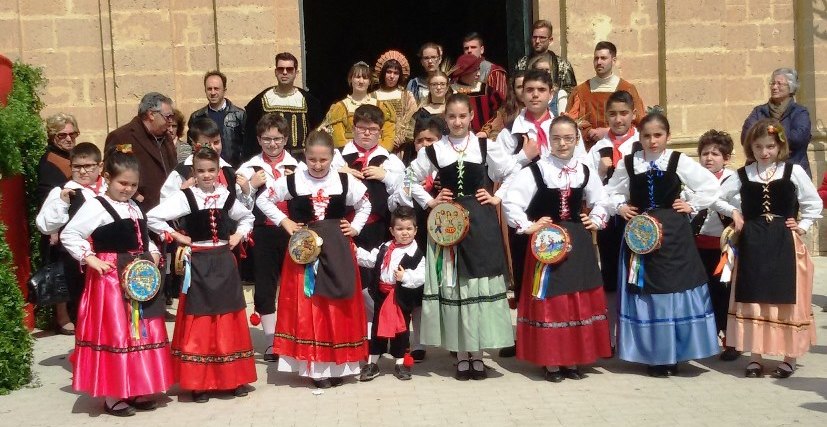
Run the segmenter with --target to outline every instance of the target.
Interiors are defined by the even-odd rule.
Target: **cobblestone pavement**
[[[427,361],[414,367],[414,379],[403,383],[392,376],[393,361],[386,358],[379,363],[384,375],[366,384],[350,379],[342,386],[317,394],[307,381],[296,376],[277,372],[274,365],[257,359],[258,380],[248,397],[215,396],[206,404],[191,403],[189,394],[175,387],[161,399],[162,406],[154,412],[139,413],[132,418],[116,418],[103,413],[102,401],[72,392],[70,366],[66,355],[73,347],[73,338],[37,332],[34,351],[36,379],[32,386],[0,397],[0,426],[185,425],[211,426],[370,425],[426,426],[443,425],[552,426],[617,425],[622,426],[813,425],[827,423],[827,317],[819,307],[827,303],[827,258],[814,258],[817,271],[814,298],[819,341],[800,361],[797,373],[787,380],[743,378],[745,359],[724,363],[713,357],[681,366],[680,376],[662,379],[646,377],[645,367],[613,359],[602,361],[587,370],[588,379],[553,384],[543,380],[540,369],[518,360],[485,355],[491,378],[484,381],[459,382],[453,379],[453,362],[447,352],[429,348]],[[258,349],[264,348],[261,330],[254,328],[252,333]],[[167,323],[171,335],[173,324]]]

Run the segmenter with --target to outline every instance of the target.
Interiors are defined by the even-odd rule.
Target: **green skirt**
[[[444,263],[437,263],[437,245],[429,238],[426,255],[428,268],[424,289],[421,324],[421,344],[441,347],[450,351],[469,352],[508,347],[514,345],[514,336],[510,311],[507,300],[505,276],[501,275],[491,277],[473,278],[457,277],[453,287],[443,285],[445,281],[443,271],[437,272],[437,264],[444,270]]]

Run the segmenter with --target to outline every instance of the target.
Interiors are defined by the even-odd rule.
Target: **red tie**
[[[611,132],[609,132],[609,137],[612,144],[613,162],[613,166],[617,167],[618,164],[623,157],[619,150],[619,146],[621,145],[634,135],[635,129],[631,126],[629,130],[624,136],[620,137],[616,136]]]
[[[277,180],[281,175],[277,167],[283,160],[286,152],[282,150],[280,154],[274,158],[270,158],[270,157],[263,153],[262,154],[262,158],[266,164],[270,166],[273,177]]]
[[[218,183],[226,187],[228,186],[227,178],[226,178],[224,169],[222,168],[219,173],[217,179]],[[234,189],[231,191],[235,191]]]
[[[550,118],[550,113],[547,109],[539,119],[535,119],[532,113],[526,110],[525,117],[527,120],[531,121],[534,126],[537,133],[537,141],[540,148],[544,148],[548,149],[548,140],[546,132],[542,129],[541,123]]]
[[[369,156],[380,146],[378,144],[370,149],[365,149],[354,143],[353,144],[356,149],[359,156],[354,162],[354,169],[360,170],[366,166],[368,161]]]
[[[94,185],[85,185],[84,187],[90,190],[96,195],[98,195],[102,184],[103,182],[103,178],[99,176],[97,180]]]

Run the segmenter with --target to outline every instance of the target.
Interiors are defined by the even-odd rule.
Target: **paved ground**
[[[618,425],[622,426],[815,425],[827,421],[827,320],[827,314],[816,308],[819,342],[801,361],[795,376],[785,380],[743,378],[744,361],[722,362],[714,358],[683,365],[680,377],[656,379],[646,376],[644,367],[616,360],[607,360],[588,370],[588,379],[555,384],[544,381],[538,368],[515,360],[486,356],[491,376],[484,382],[459,382],[453,379],[452,361],[444,350],[430,350],[427,361],[416,366],[414,380],[402,383],[388,373],[367,384],[350,380],[343,386],[316,394],[309,384],[297,376],[275,372],[275,367],[258,360],[257,367],[259,378],[252,393],[246,398],[215,397],[206,404],[190,403],[189,395],[175,388],[169,392],[158,410],[123,419],[102,413],[102,402],[71,391],[71,374],[67,356],[73,345],[73,338],[37,332],[34,352],[36,380],[32,386],[0,398],[0,426],[185,425],[211,426],[364,425],[432,426],[437,425],[536,425],[549,426]],[[816,280],[814,302],[819,305],[827,304],[827,258],[815,258]],[[392,360],[383,360],[379,366],[387,373],[392,369]],[[253,329],[254,339],[261,345],[261,330]],[[167,323],[171,334],[173,324]]]

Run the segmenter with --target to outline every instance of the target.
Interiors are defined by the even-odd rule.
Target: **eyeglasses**
[[[151,110],[155,113],[157,113],[163,118],[167,121],[173,121],[174,117],[174,113],[164,114],[159,110]]]
[[[433,82],[428,84],[430,85],[428,86],[437,87],[446,87],[448,83],[444,82]]]
[[[436,61],[441,57],[439,56],[424,56],[423,55],[422,60],[427,62]]]
[[[277,144],[282,142],[286,139],[282,136],[283,137],[259,137],[260,141],[266,144],[276,143]]]
[[[549,39],[551,37],[545,36],[532,36],[531,39],[533,40],[544,41]]]
[[[61,140],[69,138],[74,139],[78,137],[79,136],[79,132],[75,132],[67,133],[63,132],[55,134],[56,138],[59,140]]]
[[[354,126],[354,129],[359,132],[362,133],[370,135],[373,134],[378,134],[381,130],[381,128],[377,127],[370,127]]]
[[[294,67],[276,67],[276,71],[279,73],[292,73],[297,69]]]
[[[566,136],[553,136],[551,137],[551,141],[557,143],[564,141],[567,143],[572,143],[576,141],[577,141],[577,137],[573,135],[570,135]]]
[[[93,163],[89,164],[75,164],[71,165],[71,167],[72,171],[76,172],[80,172],[84,171],[89,172],[94,171],[99,165],[96,163]]]
[[[787,86],[790,84],[786,82],[782,82],[772,81],[773,82],[769,82],[769,86],[772,87],[777,86],[781,87],[782,86]]]

